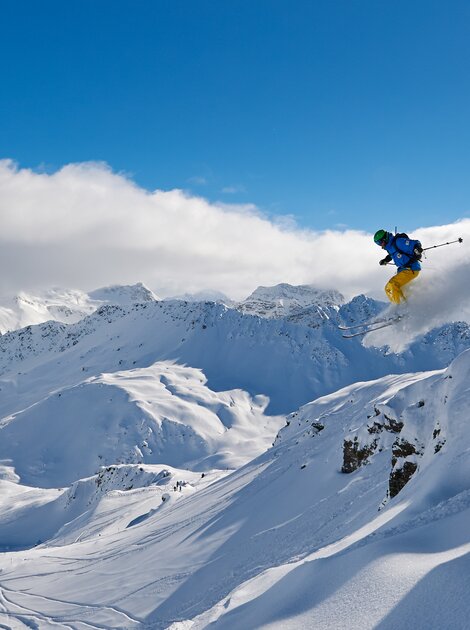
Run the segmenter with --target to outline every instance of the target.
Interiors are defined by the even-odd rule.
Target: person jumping
[[[421,268],[420,262],[423,250],[420,241],[410,239],[407,234],[399,233],[394,235],[380,228],[374,235],[374,242],[380,246],[388,252],[387,256],[378,262],[381,265],[385,265],[392,261],[398,268],[397,274],[389,280],[385,287],[385,292],[390,301],[395,304],[399,304],[407,299],[403,291],[403,287],[413,280],[419,275]]]

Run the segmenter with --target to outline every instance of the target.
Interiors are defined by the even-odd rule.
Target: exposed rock
[[[417,468],[417,464],[415,460],[417,455],[420,456],[424,453],[424,446],[417,443],[412,443],[404,439],[397,439],[392,446],[392,470],[389,479],[389,495],[391,499],[399,493],[412,477]]]
[[[372,436],[371,441],[362,439],[362,444],[358,435],[345,440],[343,444],[343,458],[342,473],[350,473],[368,463],[370,457],[376,452],[390,447],[390,438],[386,434],[400,434],[404,426],[403,421],[386,414],[374,408],[375,415],[369,415],[367,419],[374,418],[372,422],[366,426],[368,435]],[[392,498],[398,494],[414,474],[417,468],[416,457],[422,455],[424,451],[424,446],[415,440],[404,439],[398,435],[391,446],[391,470],[389,478],[389,485],[388,498]],[[435,452],[439,451],[445,441],[440,440],[435,446]],[[432,437],[436,438],[439,434],[441,429],[436,429]]]
[[[383,415],[387,422],[384,424],[384,428],[388,431],[392,432],[393,433],[400,433],[403,428],[404,424],[400,421],[388,416],[384,413]]]
[[[367,430],[369,434],[377,434],[382,432],[384,428],[384,425],[378,422],[374,422],[372,425],[368,425]]]
[[[415,445],[405,440],[402,439],[395,442],[392,447],[392,466],[394,466],[399,458],[404,458],[408,457],[412,455],[419,454],[415,446]]]
[[[402,467],[397,468],[392,470],[389,480],[389,494],[390,498],[395,497],[403,488],[408,482],[411,478],[415,472],[417,468],[417,463],[410,461],[405,461]]]
[[[341,471],[344,473],[351,473],[358,469],[361,466],[367,464],[369,458],[375,451],[377,447],[377,440],[374,440],[371,444],[360,447],[357,436],[352,440],[345,440],[343,444],[343,465]]]
[[[437,442],[435,443],[434,448],[434,454],[438,453],[446,443],[446,439],[445,438],[441,436],[441,429],[438,422],[436,427],[433,432],[433,440]]]

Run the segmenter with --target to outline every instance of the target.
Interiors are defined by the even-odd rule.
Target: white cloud
[[[267,285],[288,282],[295,284],[310,283],[326,288],[335,287],[350,296],[357,293],[375,291],[379,296],[392,269],[377,266],[381,253],[371,240],[371,234],[349,229],[318,232],[299,228],[291,221],[270,220],[252,205],[214,204],[179,190],[147,192],[122,175],[114,173],[105,165],[93,163],[67,165],[53,174],[37,173],[27,169],[19,169],[10,161],[0,161],[0,262],[3,271],[0,277],[0,294],[56,285],[89,289],[108,284],[142,281],[162,295],[209,289],[219,290],[235,298],[243,298],[260,284]],[[414,234],[426,245],[461,236],[470,236],[470,219],[454,225],[417,230]],[[429,257],[429,267],[450,271],[461,258],[469,259],[464,246],[453,246],[435,250]],[[434,273],[431,269],[422,273],[421,284]]]

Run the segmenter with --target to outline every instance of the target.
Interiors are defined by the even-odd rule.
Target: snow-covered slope
[[[312,552],[289,563],[285,562],[243,582],[210,610],[199,617],[190,628],[280,627],[290,629],[302,627],[339,629],[368,628],[394,629],[410,627],[410,618],[413,628],[467,628],[470,603],[466,596],[470,566],[470,534],[467,526],[470,515],[470,473],[468,421],[470,413],[470,354],[467,350],[444,372],[386,378],[374,383],[358,384],[308,405],[290,417],[277,442],[278,458],[289,450],[296,455],[304,475],[313,481],[305,511],[299,510],[294,529],[284,512],[281,530],[295,529],[290,540],[308,538]],[[337,440],[332,450],[330,437],[343,431],[342,449]],[[315,486],[314,478],[323,480],[321,489]]]
[[[269,447],[280,424],[279,418],[263,415],[268,400],[261,395],[253,399],[244,391],[213,392],[207,387],[205,378],[199,370],[161,362],[148,367],[92,377],[76,385],[57,389],[34,403],[0,421],[0,460],[8,460],[23,483],[44,488],[70,485],[76,480],[93,474],[100,466],[118,463],[164,463],[178,467],[187,466],[194,470],[206,470],[210,468],[235,468],[263,452]]]
[[[376,381],[355,384],[309,404],[290,416],[273,449],[233,473],[179,500],[160,502],[160,510],[143,504],[140,516],[134,502],[129,509],[127,525],[105,530],[115,518],[112,501],[98,513],[96,535],[93,531],[94,516],[88,513],[84,530],[70,528],[39,548],[0,555],[1,622],[5,624],[37,623],[41,627],[60,627],[157,628],[330,628],[406,628],[412,615],[414,628],[465,628],[470,610],[466,589],[469,561],[470,473],[468,420],[470,413],[470,351],[459,356],[446,371],[385,377]],[[400,489],[395,493],[399,471],[406,471]],[[355,446],[358,457],[355,466],[349,466]],[[151,493],[151,487],[129,492]]]
[[[77,322],[94,311],[103,304],[118,304],[123,305],[158,300],[157,296],[141,283],[129,286],[113,286],[96,290],[88,294],[80,290],[62,289],[52,289],[38,295],[31,295],[23,291],[13,298],[5,298],[0,301],[0,334],[27,326],[37,324],[51,320],[66,323]]]
[[[100,468],[95,475],[76,481],[68,488],[41,489],[25,486],[0,473],[0,552],[34,547],[46,540],[52,546],[56,539],[61,546],[90,538],[95,538],[136,525],[157,512],[165,502],[176,502],[227,474],[220,471],[210,471],[201,474],[168,466],[151,466],[143,464],[119,464]]]

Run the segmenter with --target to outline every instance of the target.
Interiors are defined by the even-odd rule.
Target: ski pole
[[[463,243],[463,238],[459,237],[459,238],[453,241],[448,242],[432,246],[425,248],[422,250],[423,252],[427,251],[431,249],[437,248],[448,245],[456,243]],[[385,264],[388,265],[394,265],[394,263],[393,262],[389,262]]]
[[[426,251],[431,249],[440,247],[456,243],[461,243],[463,242],[463,238],[460,237],[456,240],[452,241],[436,245],[428,247],[423,249],[423,251]]]

